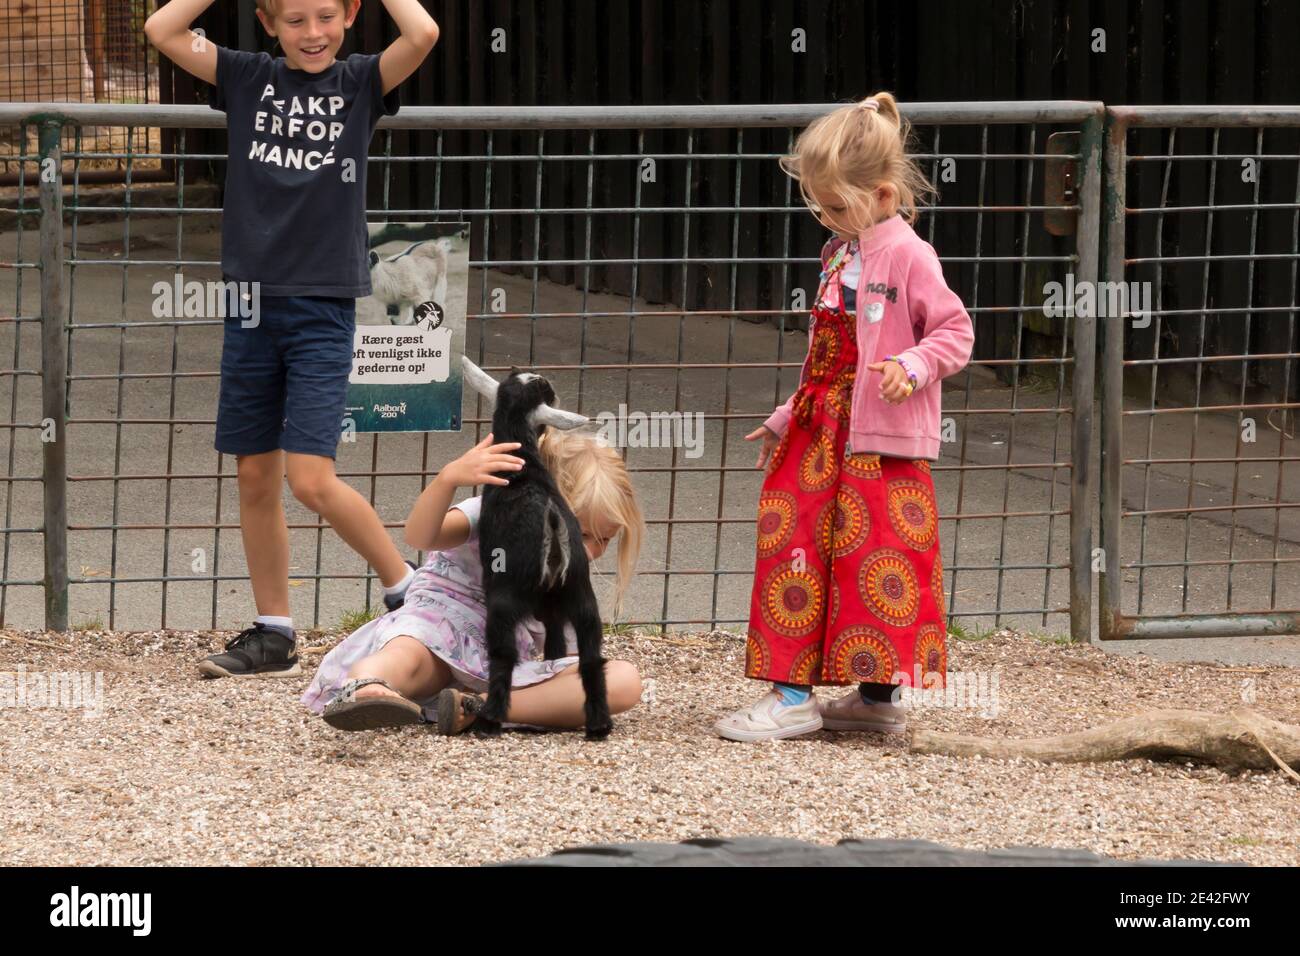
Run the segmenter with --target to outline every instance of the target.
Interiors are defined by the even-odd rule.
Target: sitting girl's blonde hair
[[[548,427],[540,442],[539,451],[543,462],[554,478],[561,493],[580,522],[590,527],[598,516],[601,522],[619,526],[618,563],[614,601],[616,614],[621,612],[623,599],[633,576],[644,536],[644,519],[623,460],[615,448],[602,445],[594,435],[560,431]]]
[[[784,171],[798,181],[804,201],[815,210],[818,206],[812,191],[839,196],[846,207],[848,220],[861,232],[888,213],[898,212],[910,223],[915,223],[920,203],[937,192],[913,159],[906,155],[912,128],[900,115],[895,97],[887,92],[879,92],[857,103],[844,106],[814,121],[799,135],[792,153],[779,161]],[[874,191],[881,186],[889,186],[893,196],[882,207]]]

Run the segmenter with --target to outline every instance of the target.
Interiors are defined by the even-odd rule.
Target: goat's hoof
[[[498,722],[486,719],[480,715],[474,724],[472,728],[477,735],[483,737],[498,737],[502,735],[502,725]]]
[[[508,697],[499,696],[489,692],[484,700],[479,712],[478,719],[498,724],[504,722],[507,716],[510,702]]]
[[[585,736],[587,740],[605,740],[612,731],[612,722],[605,722],[587,726],[585,732]]]

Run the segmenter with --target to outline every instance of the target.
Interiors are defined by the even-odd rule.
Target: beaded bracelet
[[[900,365],[907,376],[909,381],[909,394],[917,388],[918,379],[916,374],[900,356],[890,355],[886,355],[884,361],[893,361]]]

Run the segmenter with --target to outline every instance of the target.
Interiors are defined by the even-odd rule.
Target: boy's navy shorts
[[[354,344],[355,299],[324,297],[276,297],[261,295],[256,325],[243,327],[253,317],[243,318],[236,307],[226,309],[219,398],[214,447],[223,454],[252,455],[277,450],[335,458],[341,433]]]

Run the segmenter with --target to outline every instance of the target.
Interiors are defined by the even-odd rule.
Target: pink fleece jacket
[[[938,459],[940,443],[940,381],[968,365],[974,338],[972,322],[959,297],[947,286],[936,252],[897,214],[860,234],[861,275],[857,290],[857,368],[851,410],[849,450],[853,453],[873,453],[909,459]],[[898,405],[890,405],[879,395],[881,373],[867,371],[866,365],[883,360],[886,355],[899,355],[918,378],[914,392]],[[764,422],[779,437],[789,424],[793,395]],[[842,240],[831,240],[822,251],[823,268]],[[809,368],[806,357],[799,381],[804,382]]]

